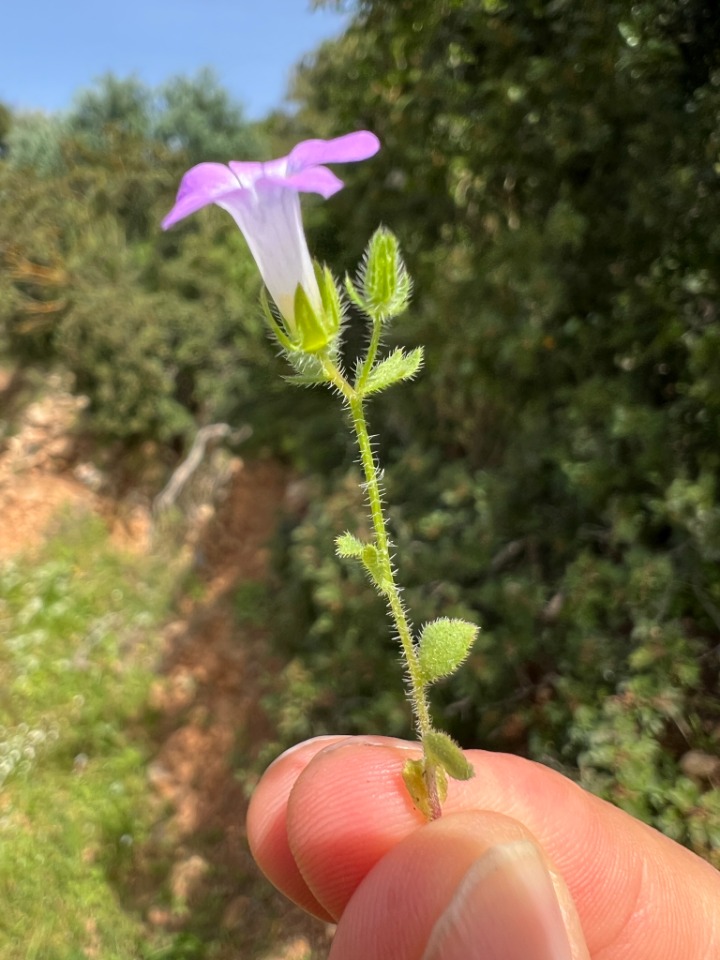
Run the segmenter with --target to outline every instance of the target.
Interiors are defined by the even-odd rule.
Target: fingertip
[[[246,822],[248,842],[254,859],[267,878],[284,894],[304,909],[324,920],[332,919],[311,893],[300,871],[288,842],[287,823],[288,800],[301,774],[317,754],[348,738],[335,736],[328,736],[306,741],[286,751],[269,766],[255,790],[249,804]]]
[[[408,756],[418,757],[420,751],[418,745],[384,738],[352,738],[331,746],[315,755],[312,762],[298,778],[288,801],[287,816],[288,843],[302,876],[318,902],[336,919],[340,916],[351,896],[368,871],[401,839],[424,823],[422,816],[413,806],[402,779],[402,768]]]
[[[652,943],[648,957],[676,956],[681,944],[685,956],[707,956],[707,943],[720,943],[720,931],[711,926],[720,893],[720,879],[709,865],[676,844],[547,768],[517,757],[469,751],[477,776],[466,783],[451,783],[441,823],[464,812],[481,811],[523,824],[557,869],[554,878],[557,890],[567,884],[593,952],[619,942],[631,949]],[[405,759],[419,756],[419,745],[387,739],[329,738],[302,745],[277,760],[262,780],[251,805],[248,828],[252,848],[264,872],[288,897],[322,919],[337,919],[376,865],[411,834],[424,833],[427,826],[410,801],[401,776]],[[369,952],[364,955],[399,960],[406,955]],[[643,920],[653,912],[658,921],[650,932]],[[348,960],[357,954],[332,954]],[[341,930],[348,925],[343,914]]]
[[[358,887],[343,915],[330,956],[350,960],[372,957],[376,960],[450,960],[478,955],[491,960],[531,960],[588,960],[578,917],[567,888],[547,862],[537,842],[523,825],[504,815],[484,810],[450,814],[411,833],[381,860]]]

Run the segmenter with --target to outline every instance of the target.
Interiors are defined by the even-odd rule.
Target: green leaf
[[[471,779],[474,775],[474,769],[467,759],[459,746],[447,734],[433,730],[423,736],[423,745],[428,759],[442,767],[448,775],[454,779],[463,781]]]
[[[423,683],[428,684],[454,673],[467,657],[479,631],[476,625],[460,619],[441,618],[425,625],[421,633],[418,652],[419,666]]]
[[[395,383],[412,378],[416,375],[423,362],[423,347],[417,347],[406,354],[401,348],[397,348],[387,357],[372,368],[364,387],[364,393],[368,395],[385,389]]]
[[[390,586],[389,572],[386,564],[375,545],[370,544],[366,544],[362,546],[361,560],[373,581],[381,593],[386,593]]]
[[[351,533],[345,532],[337,537],[335,541],[336,551],[337,555],[342,558],[361,558],[366,545]]]

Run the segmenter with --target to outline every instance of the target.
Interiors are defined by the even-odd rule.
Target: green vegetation
[[[426,345],[426,371],[412,390],[397,390],[374,421],[390,423],[382,444],[395,450],[386,476],[395,543],[404,561],[408,604],[423,618],[466,617],[483,625],[470,665],[438,689],[439,722],[462,742],[521,752],[554,765],[717,862],[720,857],[720,785],[715,778],[688,779],[682,759],[691,750],[717,756],[719,735],[720,507],[718,302],[719,295],[720,20],[704,4],[614,1],[602,5],[415,0],[396,4],[363,0],[346,34],[309,58],[298,76],[299,125],[331,136],[362,122],[379,135],[385,149],[328,208],[317,243],[351,261],[379,216],[399,234],[416,284],[415,306],[398,327],[398,341]],[[345,467],[286,540],[286,631],[316,687],[315,728],[398,731],[405,721],[392,700],[398,673],[379,609],[363,582],[334,559],[328,545],[354,514],[358,503]]]
[[[144,931],[139,917],[121,906],[122,886],[130,879],[135,849],[145,841],[152,822],[145,765],[148,759],[147,696],[158,654],[157,627],[167,613],[170,582],[165,564],[119,555],[109,542],[103,523],[87,517],[68,517],[40,556],[6,563],[0,571],[0,873],[3,912],[0,924],[0,954],[4,959],[51,956],[60,960],[95,955],[120,960],[140,957]]]
[[[12,121],[7,138],[7,159],[0,163],[0,201],[3,207],[0,246],[0,349],[17,361],[46,367],[59,362],[75,376],[77,390],[89,397],[88,424],[97,436],[134,443],[154,437],[168,443],[188,436],[197,420],[207,422],[237,415],[255,394],[256,380],[274,359],[266,350],[256,309],[258,282],[241,238],[229,221],[202,215],[172,234],[162,235],[157,224],[170,206],[181,171],[205,151],[204,159],[235,152],[256,155],[262,151],[262,139],[207,73],[192,80],[179,78],[157,96],[134,80],[119,81],[111,77],[78,98],[73,110],[65,118],[21,116]]]
[[[217,767],[225,770],[221,790],[234,791],[233,811],[241,819],[244,793],[259,775],[279,743],[258,739],[257,732],[227,730],[227,719],[201,704],[217,702],[217,691],[209,688],[196,698],[195,678],[185,674],[193,694],[188,708],[162,707],[164,691],[179,690],[166,680],[168,650],[160,629],[176,611],[179,594],[203,609],[203,585],[188,579],[186,566],[167,559],[177,554],[177,543],[158,542],[154,556],[121,553],[99,518],[77,511],[61,516],[42,550],[0,564],[0,893],[4,904],[0,926],[0,959],[21,960],[30,957],[75,960],[96,956],[113,960],[218,960],[238,956],[260,959],[307,930],[302,917],[260,878],[248,853],[227,852],[227,837],[239,824],[222,817],[183,833],[172,818],[176,811],[153,777],[166,775],[159,757],[178,729],[201,737],[204,729],[217,723],[230,733],[236,780],[225,768],[227,741],[213,752],[209,775],[212,784],[179,785],[179,803],[204,803],[217,785]],[[236,616],[240,636],[254,639],[272,603],[268,587],[251,582],[238,592]],[[284,694],[292,666],[278,683],[266,676],[259,681],[282,742],[290,735],[291,697]],[[191,766],[205,761],[181,735],[180,763]],[[216,650],[203,662],[211,668]],[[191,707],[200,719],[190,722]]]
[[[333,556],[334,537],[358,525],[357,473],[325,398],[284,386],[256,307],[257,281],[236,229],[221,211],[205,210],[168,235],[158,231],[183,169],[197,159],[276,155],[304,136],[334,136],[364,126],[378,133],[384,148],[373,162],[347,171],[348,188],[327,204],[307,206],[312,249],[339,274],[353,265],[380,220],[397,233],[416,284],[413,307],[396,328],[399,343],[426,346],[426,366],[416,385],[376,399],[384,432],[392,539],[403,552],[408,604],[421,622],[443,616],[480,622],[481,634],[463,671],[434,688],[436,720],[464,744],[515,751],[549,763],[720,864],[720,782],[687,757],[717,757],[720,739],[720,325],[720,15],[701,0],[612,0],[599,4],[543,0],[357,0],[346,34],[310,55],[295,78],[298,112],[251,128],[207,78],[173,83],[161,95],[131,81],[108,80],[63,118],[22,117],[0,110],[0,350],[24,367],[65,366],[90,400],[84,429],[131,445],[152,438],[178,451],[199,423],[251,422],[257,441],[308,472],[309,505],[284,527],[276,549],[277,584],[261,618],[273,622],[285,693],[274,687],[265,700],[282,743],[325,731],[405,733],[410,727],[393,640],[365,576]],[[65,635],[93,637],[62,608],[77,601],[117,644],[148,602],[138,582],[99,611],[61,554],[38,568],[25,595],[17,573],[4,573],[5,611],[26,646],[2,654],[14,708],[2,699],[6,790],[24,792],[41,836],[59,830],[55,796],[72,798],[62,839],[97,852],[82,880],[88,902],[106,893],[104,876],[124,868],[122,837],[142,835],[145,814],[134,793],[143,737],[127,741],[99,707],[75,714],[69,691],[80,670],[61,644],[40,639],[55,616]],[[23,903],[15,892],[0,926],[24,922],[28,931],[52,922],[42,900],[54,895],[49,845],[43,874],[16,866],[39,856],[21,814],[2,808],[26,852],[0,858],[3,884],[36,885]],[[116,704],[124,719],[140,708],[143,681],[122,669],[134,693]],[[100,777],[106,801],[83,808],[87,777]],[[112,914],[109,898],[102,930],[134,932]],[[350,321],[348,359],[359,350],[363,332]],[[90,758],[82,777],[67,773],[80,753]],[[59,867],[58,890],[71,888],[66,865]]]

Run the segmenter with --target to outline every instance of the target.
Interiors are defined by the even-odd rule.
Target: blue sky
[[[55,111],[67,107],[77,89],[89,86],[95,77],[110,71],[122,77],[134,74],[153,87],[175,74],[192,74],[205,65],[214,68],[222,84],[245,106],[248,117],[257,118],[281,103],[293,64],[322,40],[340,33],[345,19],[330,9],[311,11],[310,0],[10,0],[2,9],[2,53],[0,57],[0,99],[15,108]]]

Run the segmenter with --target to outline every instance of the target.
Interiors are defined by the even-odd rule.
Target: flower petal
[[[258,186],[264,182],[276,184],[300,192],[311,192],[320,194],[326,199],[340,190],[344,185],[340,179],[326,167],[317,166],[280,178],[268,177],[262,181],[258,181]]]
[[[301,142],[288,154],[288,174],[297,173],[310,166],[327,163],[359,161],[374,155],[380,148],[380,142],[374,134],[368,131],[359,131],[329,140],[315,139]]]
[[[314,308],[319,311],[322,307],[321,297],[303,230],[299,194],[281,182],[266,179],[257,181],[255,193],[242,189],[227,193],[216,202],[234,217],[245,238],[271,296],[292,331],[294,327],[294,302],[297,285],[301,284]]]
[[[162,222],[162,228],[166,229],[185,217],[207,205],[216,202],[228,193],[239,189],[238,179],[227,166],[217,163],[201,163],[190,169],[182,178],[174,206]]]
[[[276,177],[281,178],[285,175],[287,158],[262,162],[252,161],[229,161],[228,166],[244,188],[252,188],[262,178],[271,178]]]

